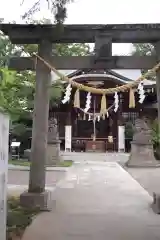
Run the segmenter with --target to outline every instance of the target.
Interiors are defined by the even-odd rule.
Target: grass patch
[[[72,166],[73,162],[72,160],[67,160],[57,163],[58,164],[54,166],[56,167],[68,167]]]
[[[32,221],[34,216],[35,216],[40,212],[39,208],[33,209],[27,209],[23,208],[20,206],[20,202],[18,197],[9,197],[8,199],[8,203],[7,222],[7,240],[14,240],[21,239],[22,236],[26,228],[26,227],[30,225]]]
[[[29,161],[21,160],[9,160],[9,164],[15,165],[18,166],[25,166],[29,167],[30,166],[30,162]],[[54,167],[68,167],[72,166],[73,162],[72,160],[67,160],[60,162],[53,166]]]
[[[9,164],[10,164],[18,166],[28,166],[29,167],[30,166],[30,162],[29,161],[21,160],[9,160]]]

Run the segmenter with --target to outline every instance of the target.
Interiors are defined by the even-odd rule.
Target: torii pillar
[[[156,81],[157,97],[157,101],[158,117],[159,131],[160,133],[160,68],[157,72],[156,77]],[[160,214],[160,190],[159,192],[153,193],[153,199],[152,208],[155,213]],[[159,60],[160,62],[160,41],[156,43],[155,42],[154,46],[156,53],[158,62]],[[160,146],[158,147],[160,148]],[[160,149],[159,150],[160,153]]]
[[[36,70],[36,81],[34,107],[33,122],[32,135],[31,158],[31,163],[29,181],[29,187],[28,191],[21,194],[20,199],[22,206],[27,207],[40,207],[40,209],[48,209],[49,192],[45,191],[45,169],[47,154],[47,140],[48,126],[49,104],[49,92],[51,81],[51,76],[50,69],[44,65],[44,63],[37,59]],[[52,43],[47,40],[42,40],[39,45],[38,49],[38,53],[41,57],[47,61],[49,60],[52,50]]]
[[[158,69],[156,76],[156,81],[157,97],[157,104],[158,116],[159,130],[160,132],[160,69]],[[160,60],[160,41],[155,44],[154,43],[154,47],[156,52],[158,63]]]

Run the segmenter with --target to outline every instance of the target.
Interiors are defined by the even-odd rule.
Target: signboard
[[[8,150],[9,132],[9,120],[8,116],[0,112],[0,239],[2,240],[6,240],[6,225],[7,207],[7,181],[8,163]]]
[[[118,150],[120,151],[124,151],[125,149],[125,127],[123,126],[118,126]]]
[[[72,139],[72,126],[68,126],[70,125],[66,126],[65,127],[65,151],[71,151]]]

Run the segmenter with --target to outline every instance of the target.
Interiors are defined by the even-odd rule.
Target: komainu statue
[[[146,118],[141,118],[143,119],[138,118],[137,120],[136,118],[134,129],[133,142],[135,142],[141,144],[151,144],[151,129],[150,129]]]
[[[135,124],[134,131],[133,140],[131,143],[131,153],[128,162],[125,164],[129,167],[158,167],[160,166],[159,162],[155,159],[153,149],[152,141],[151,130],[148,123],[147,124],[147,119],[143,117],[144,118],[138,119],[140,118],[136,119]]]
[[[59,140],[59,137],[57,123],[57,119],[55,118],[51,118],[50,120],[49,118],[48,129],[48,142],[53,142],[51,141]]]
[[[57,120],[58,119],[52,118],[50,120],[49,118],[48,129],[48,138],[47,155],[47,160],[46,165],[48,166],[52,166],[54,165],[61,160],[60,155],[60,143],[58,131]]]

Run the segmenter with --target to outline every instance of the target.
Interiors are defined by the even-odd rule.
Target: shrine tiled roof
[[[79,77],[81,75],[82,78],[87,76],[89,77],[93,76],[98,77],[107,78],[107,77],[115,79],[121,83],[122,84],[130,82],[135,80],[141,76],[141,70],[139,69],[120,69],[106,70],[106,72],[98,71],[94,71],[90,69],[91,70],[60,70],[61,73],[69,77],[69,78],[73,78],[75,79]],[[156,81],[145,79],[144,81],[144,85],[149,86],[154,86],[156,83]],[[58,80],[58,78],[53,72],[52,75],[53,83],[54,81]]]

